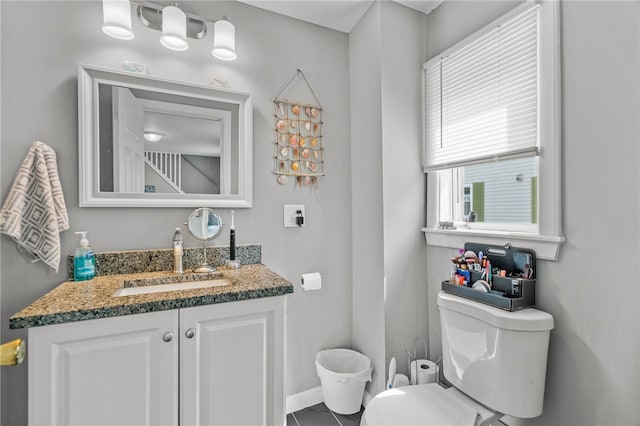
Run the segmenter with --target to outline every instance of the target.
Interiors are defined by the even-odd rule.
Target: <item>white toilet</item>
[[[361,418],[361,426],[397,426],[410,425],[431,426],[458,425],[475,426],[488,425],[506,414],[514,417],[529,418],[542,414],[549,336],[555,322],[550,314],[532,308],[511,312],[440,291],[437,302],[441,320],[442,348],[443,357],[442,368],[445,377],[453,386],[447,389],[436,383],[403,387],[387,390],[374,397],[367,406]]]

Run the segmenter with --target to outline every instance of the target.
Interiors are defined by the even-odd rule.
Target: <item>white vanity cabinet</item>
[[[181,344],[180,398],[180,425],[285,425],[284,352],[285,333],[284,312],[284,297],[273,297],[250,301],[227,303],[180,310]]]
[[[286,295],[250,300],[29,328],[29,425],[37,425],[282,425],[285,421],[284,360]]]
[[[30,328],[28,339],[29,385],[29,425],[83,425],[100,424],[125,425],[176,424],[178,413],[178,346],[174,337],[169,343],[169,333],[178,334],[178,311],[166,311]]]

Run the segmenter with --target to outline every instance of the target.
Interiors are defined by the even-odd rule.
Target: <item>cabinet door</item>
[[[29,334],[29,425],[137,425],[178,425],[178,311],[166,311],[31,328]],[[169,341],[168,332],[175,336]]]
[[[285,297],[269,297],[259,299],[184,309],[180,310],[181,346],[180,358],[181,370],[180,380],[181,426],[228,425],[285,425],[284,371]]]

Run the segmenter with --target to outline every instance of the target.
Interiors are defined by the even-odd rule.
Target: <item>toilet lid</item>
[[[471,407],[440,386],[434,383],[421,385],[407,386],[387,390],[374,397],[367,406],[363,415],[366,426],[408,426],[412,425],[429,426],[469,426],[473,425],[478,413]]]

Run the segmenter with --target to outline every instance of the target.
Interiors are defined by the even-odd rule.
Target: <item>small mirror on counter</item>
[[[188,219],[187,227],[192,237],[203,242],[203,263],[195,267],[193,271],[199,273],[213,272],[216,268],[207,262],[206,245],[208,241],[216,238],[222,232],[223,224],[221,217],[213,210],[209,208],[198,208],[191,213]]]

